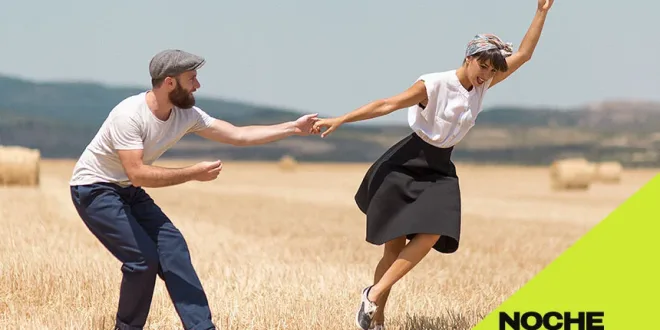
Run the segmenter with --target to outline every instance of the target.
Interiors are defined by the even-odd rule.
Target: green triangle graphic
[[[660,271],[657,267],[660,263],[660,175],[657,175],[572,246],[472,329],[479,330],[551,329],[558,330],[643,330],[660,329],[656,316],[660,310]],[[558,318],[551,318],[549,327],[540,324],[536,327],[537,318],[529,318],[529,327],[512,327],[506,324],[500,325],[500,312],[505,312],[513,318],[515,313],[537,312],[542,316],[549,312],[570,313],[572,318],[578,318],[578,312],[603,312],[603,316],[596,316],[596,327],[581,326],[576,323],[557,326]]]

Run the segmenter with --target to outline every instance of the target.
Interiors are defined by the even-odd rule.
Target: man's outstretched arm
[[[307,114],[294,121],[271,125],[260,125],[236,126],[228,122],[215,118],[209,127],[196,132],[200,136],[213,141],[239,146],[247,146],[265,144],[277,141],[293,135],[297,135],[302,136],[311,134],[311,130],[314,124],[317,120],[317,114]]]

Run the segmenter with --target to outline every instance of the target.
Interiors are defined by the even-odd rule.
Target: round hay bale
[[[597,164],[596,169],[596,181],[604,183],[620,183],[622,174],[623,170],[623,167],[621,163],[614,161],[608,161],[606,162],[602,162]]]
[[[280,160],[278,164],[280,170],[289,172],[291,171],[295,171],[297,167],[297,162],[294,157],[293,157],[289,155],[284,155]]]
[[[18,146],[0,146],[0,186],[38,186],[40,182],[40,162],[41,158],[40,151],[36,149],[32,149]]]
[[[553,162],[550,168],[551,187],[555,190],[587,190],[590,186],[593,180],[595,168],[595,165],[582,158],[572,158],[570,159],[564,159]]]

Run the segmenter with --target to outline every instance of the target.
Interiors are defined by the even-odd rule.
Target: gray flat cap
[[[150,74],[153,79],[163,78],[169,76],[175,76],[186,71],[196,70],[202,67],[205,63],[205,58],[177,49],[168,49],[158,53],[151,59],[149,67]]]

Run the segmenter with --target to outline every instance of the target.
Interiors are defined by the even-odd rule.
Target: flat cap
[[[157,79],[170,76],[174,76],[187,71],[196,70],[200,68],[205,64],[205,60],[203,57],[180,50],[176,49],[168,49],[160,52],[153,57],[150,62],[149,67],[150,74],[153,79]]]

